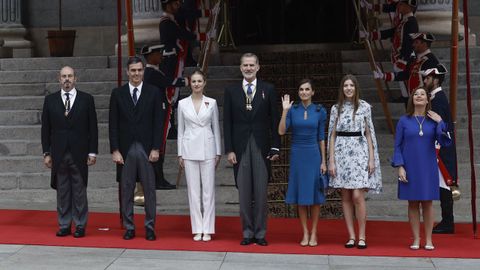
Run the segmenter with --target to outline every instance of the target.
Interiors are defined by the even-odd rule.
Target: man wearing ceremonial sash
[[[240,69],[244,79],[226,88],[224,93],[224,137],[225,151],[228,160],[234,167],[235,180],[239,193],[240,215],[242,226],[243,239],[240,244],[247,245],[255,243],[262,246],[269,245],[265,239],[267,220],[267,188],[270,175],[270,162],[279,158],[280,137],[277,131],[279,120],[276,90],[273,85],[255,78],[260,67],[258,57],[251,53],[246,53],[241,58]]]

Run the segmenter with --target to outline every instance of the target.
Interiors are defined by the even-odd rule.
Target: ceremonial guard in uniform
[[[419,32],[417,19],[414,15],[414,12],[417,6],[417,0],[401,0],[395,5],[398,16],[394,16],[399,20],[392,28],[377,32],[377,31],[365,35],[360,33],[361,36],[368,36],[372,40],[387,39],[391,39],[392,44],[391,51],[391,61],[393,65],[393,71],[398,73],[406,70],[407,63],[413,53],[413,49],[412,45],[413,41],[410,34]],[[404,99],[408,99],[409,92],[407,90],[408,86],[405,86],[404,80],[396,79],[396,81],[400,81],[400,87],[402,96]],[[390,11],[393,6],[386,6],[386,11]],[[401,20],[399,19],[401,15]]]
[[[439,63],[439,62],[435,55],[431,52],[430,48],[431,44],[435,39],[433,35],[428,33],[414,33],[410,35],[413,40],[413,49],[415,53],[415,58],[412,57],[408,63],[405,71],[397,72],[392,72],[382,73],[378,68],[374,73],[374,79],[383,79],[387,81],[407,81],[407,89],[410,94],[419,87],[423,86],[423,79],[420,71],[436,67]]]
[[[422,75],[424,75],[424,85],[426,89],[430,94],[430,99],[432,110],[439,114],[447,125],[452,140],[452,144],[448,146],[443,146],[437,149],[437,158],[439,170],[440,198],[441,205],[442,219],[433,229],[433,233],[445,233],[449,234],[454,232],[453,200],[451,187],[457,187],[457,165],[456,150],[454,136],[454,126],[451,115],[449,103],[446,95],[441,86],[447,70],[443,64],[439,64],[436,68],[431,68],[426,70],[422,70]]]
[[[162,9],[164,12],[160,19],[159,27],[160,37],[160,43],[165,45],[163,54],[164,58],[160,66],[160,70],[169,78],[181,78],[183,73],[186,54],[186,50],[188,45],[188,41],[193,41],[197,39],[196,35],[179,26],[174,16],[180,8],[181,4],[180,0],[161,0],[162,5]],[[167,119],[171,124],[164,127],[164,134],[169,134],[169,128],[175,128],[174,127],[173,114],[173,108],[175,105],[179,95],[179,88],[174,86],[170,86],[166,88],[166,93],[168,102],[167,113]],[[172,129],[172,133],[169,138],[177,137],[176,132]],[[205,40],[205,34],[202,34],[203,38],[198,38],[200,40]]]

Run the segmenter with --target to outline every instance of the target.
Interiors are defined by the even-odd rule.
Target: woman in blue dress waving
[[[317,227],[320,211],[320,204],[325,202],[324,188],[329,184],[323,183],[321,175],[327,171],[325,160],[325,136],[326,110],[320,105],[312,104],[312,97],[314,93],[312,81],[308,79],[304,79],[299,83],[298,92],[300,100],[299,104],[293,104],[288,94],[282,97],[283,111],[278,130],[280,135],[284,135],[290,127],[292,134],[292,141],[290,157],[290,169],[288,187],[286,198],[286,204],[298,204],[298,213],[301,223],[303,231],[303,237],[300,243],[301,246],[317,246]],[[308,210],[309,206],[311,211],[312,223],[311,231],[309,234],[308,223]]]
[[[426,243],[424,247],[427,250],[433,250],[434,246],[432,240],[432,232],[434,220],[432,200],[439,200],[439,177],[435,145],[436,141],[443,146],[448,146],[451,142],[448,132],[447,126],[440,116],[430,109],[429,97],[425,89],[417,88],[410,97],[407,104],[407,114],[400,118],[396,128],[396,132],[394,150],[394,154],[392,160],[392,166],[398,168],[398,198],[401,200],[408,200],[408,215],[414,239],[410,249],[416,250],[420,248],[420,207],[422,211],[425,233]]]

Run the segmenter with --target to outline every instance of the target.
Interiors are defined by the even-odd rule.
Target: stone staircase
[[[116,61],[114,57],[99,56],[95,57],[8,59],[0,59],[0,207],[5,208],[40,209],[55,209],[55,192],[49,188],[50,172],[44,167],[41,156],[40,135],[40,119],[44,95],[58,90],[57,74],[61,66],[70,65],[75,69],[78,77],[77,88],[94,95],[96,104],[99,123],[99,154],[97,164],[91,167],[88,192],[90,206],[93,211],[118,211],[118,194],[115,180],[114,165],[111,161],[108,144],[108,103],[111,90],[116,86]],[[381,219],[406,219],[406,204],[396,199],[396,178],[395,170],[389,166],[394,138],[388,133],[383,115],[369,70],[366,56],[363,50],[343,50],[341,54],[343,61],[343,73],[355,73],[360,81],[362,98],[372,103],[382,166],[384,193],[377,195],[369,195],[368,210],[370,217]],[[470,179],[467,141],[464,68],[460,62],[457,128],[457,150],[459,158],[459,170],[462,199],[454,204],[457,220],[469,221],[470,213]],[[226,85],[239,80],[241,76],[238,66],[239,53],[226,53],[221,55],[217,65],[209,67],[209,76],[207,84],[207,95],[217,99],[220,105],[223,103],[223,90]],[[216,186],[216,206],[218,215],[238,215],[238,197],[234,184],[232,170],[224,157],[217,171]],[[178,189],[169,191],[157,191],[158,213],[188,213],[188,202],[185,181],[183,178]],[[168,140],[165,167],[166,179],[173,183],[177,177],[178,167],[176,160],[176,140]],[[477,88],[474,92],[474,120],[476,140],[476,169],[480,167],[480,146],[478,121],[479,117],[480,93]],[[480,49],[474,48],[472,52],[472,84],[474,88],[480,81]],[[403,104],[389,103],[392,114],[395,120],[404,113]],[[433,48],[434,53],[448,65],[449,49]],[[394,95],[398,95],[399,91],[396,84],[391,84],[391,90]],[[385,60],[385,67],[389,67],[385,53],[379,58]],[[182,89],[182,95],[188,95],[189,89]],[[448,78],[444,85],[448,87]]]

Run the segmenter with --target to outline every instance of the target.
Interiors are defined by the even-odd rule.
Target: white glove
[[[373,6],[373,5],[366,0],[360,0],[360,6],[363,8],[365,8],[369,10],[372,10]]]
[[[366,31],[360,30],[359,33],[359,38],[362,39],[368,39],[370,35],[370,33]]]
[[[378,65],[376,65],[376,69],[374,70],[373,71],[373,75],[374,79],[384,80],[385,79],[385,75],[382,71]]]
[[[213,28],[209,30],[206,34],[208,39],[212,39],[215,40],[217,36],[216,29]]]
[[[214,5],[213,9],[211,10],[211,14],[216,14],[220,11],[220,7],[219,2],[218,3]]]

